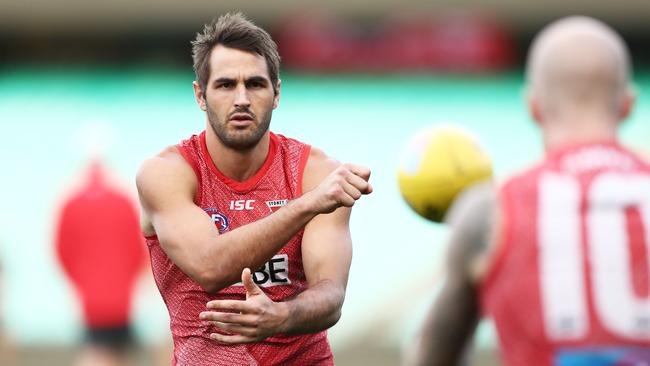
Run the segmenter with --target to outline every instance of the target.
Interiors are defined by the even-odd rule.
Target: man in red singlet
[[[268,34],[239,14],[227,14],[207,24],[193,43],[194,68],[196,73],[194,92],[199,107],[207,113],[205,131],[169,148],[143,163],[137,177],[137,184],[143,209],[142,227],[151,256],[153,274],[169,313],[174,345],[174,365],[332,365],[333,359],[325,331],[339,320],[351,259],[351,240],[349,228],[350,207],[363,195],[372,192],[369,169],[350,164],[341,165],[316,148],[269,131],[272,110],[277,107],[280,93],[279,58],[275,44]]]
[[[587,17],[569,17],[551,24],[538,35],[532,46],[527,65],[528,101],[533,118],[541,128],[547,154],[543,161],[505,181],[498,189],[486,184],[470,188],[458,198],[447,218],[452,227],[447,279],[441,294],[427,319],[417,345],[413,365],[453,365],[459,362],[482,312],[493,317],[498,333],[504,364],[517,366],[540,365],[650,365],[650,184],[650,165],[617,141],[617,128],[630,112],[634,98],[629,86],[629,55],[623,40],[605,24]]]

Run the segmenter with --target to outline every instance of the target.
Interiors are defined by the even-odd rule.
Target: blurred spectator
[[[111,184],[107,178],[106,170],[100,160],[93,160],[87,169],[82,187],[66,200],[57,222],[56,247],[57,255],[66,274],[76,290],[82,307],[86,330],[85,346],[77,360],[77,365],[127,365],[127,353],[133,341],[130,323],[130,313],[133,289],[139,274],[143,269],[145,255],[143,241],[140,232],[138,214],[129,196]]]

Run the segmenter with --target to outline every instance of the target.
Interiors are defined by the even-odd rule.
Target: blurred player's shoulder
[[[636,147],[637,146],[633,146],[629,149],[634,153],[635,153],[637,157],[643,164],[648,165],[650,166],[650,151],[644,148]]]
[[[474,185],[461,192],[455,200],[446,217],[445,222],[455,227],[459,225],[467,225],[468,222],[475,221],[482,221],[487,218],[482,213],[488,213],[491,208],[496,204],[496,186],[494,182],[490,181],[486,181]]]
[[[499,220],[499,210],[497,188],[496,184],[490,180],[475,184],[463,191],[455,200],[445,218],[445,222],[449,224],[453,230],[450,252],[452,257],[452,261],[462,266],[473,282],[479,282],[486,271],[491,255],[497,242],[494,240]]]
[[[529,164],[519,168],[515,170],[509,174],[499,183],[497,188],[497,192],[502,190],[506,186],[514,184],[519,184],[530,177],[535,175],[545,168],[548,164],[548,156],[546,155]]]

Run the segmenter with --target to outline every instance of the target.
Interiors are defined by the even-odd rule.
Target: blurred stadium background
[[[77,300],[54,255],[53,226],[62,198],[86,163],[89,152],[102,147],[108,163],[134,197],[133,176],[142,160],[204,128],[204,115],[195,105],[191,87],[193,77],[189,43],[205,21],[225,11],[240,10],[270,31],[278,41],[283,58],[281,103],[273,118],[272,130],[316,145],[338,159],[371,166],[375,193],[355,207],[352,224],[355,251],[343,318],[329,333],[338,365],[398,365],[400,350],[407,346],[442,280],[446,228],[420,220],[400,199],[394,175],[402,144],[418,129],[437,122],[455,122],[475,132],[493,158],[498,179],[540,157],[543,148],[523,102],[523,59],[532,36],[541,26],[561,16],[575,14],[591,15],[606,21],[622,33],[632,50],[639,98],[637,108],[623,128],[623,141],[645,151],[650,137],[650,106],[644,93],[650,86],[650,3],[646,0],[597,1],[581,0],[486,0],[482,1],[358,0],[340,3],[278,0],[272,2],[212,1],[42,1],[0,0],[0,120],[4,174],[0,191],[0,256],[1,280],[0,365],[68,365],[82,337],[82,323]],[[138,286],[133,311],[137,336],[142,346],[136,357],[142,365],[155,364],[147,349],[169,342],[167,313],[147,270]],[[495,338],[490,323],[482,324],[476,340],[475,365],[495,365]]]

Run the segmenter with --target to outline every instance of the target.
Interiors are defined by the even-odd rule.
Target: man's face
[[[200,106],[206,111],[210,125],[220,139],[226,146],[238,150],[246,150],[254,147],[268,130],[273,110],[277,105],[279,97],[279,81],[276,94],[271,84],[265,59],[260,55],[218,45],[212,50],[209,61],[210,67],[210,74],[203,99],[202,92],[195,82],[195,93]]]

